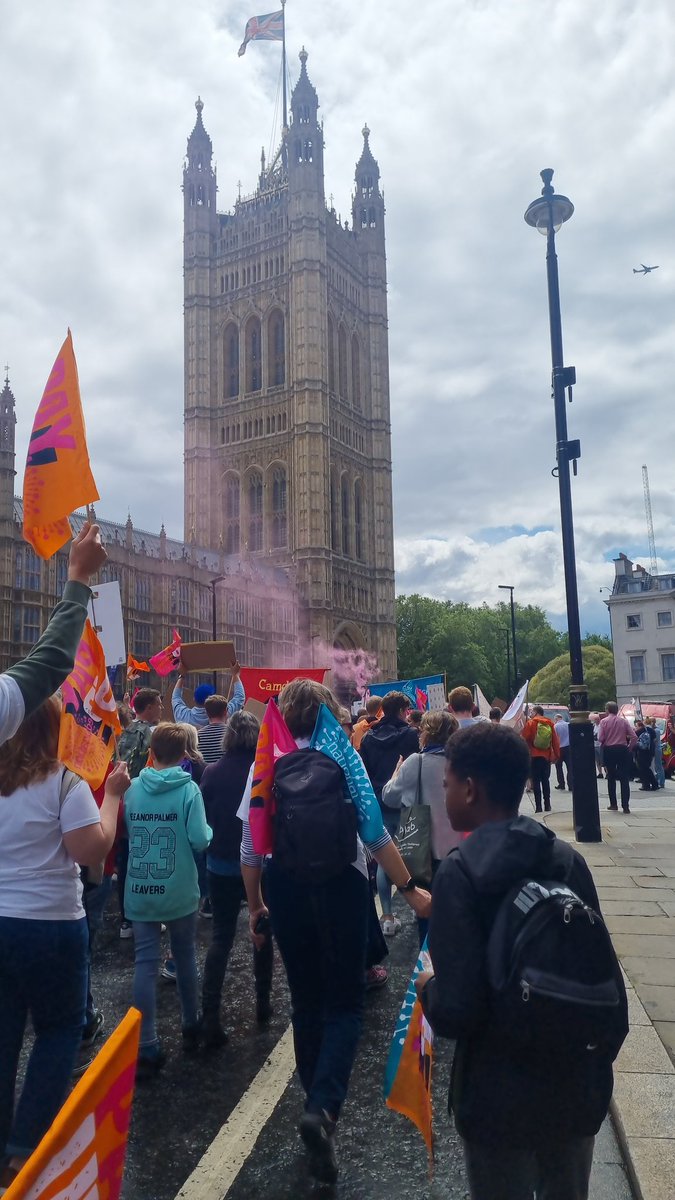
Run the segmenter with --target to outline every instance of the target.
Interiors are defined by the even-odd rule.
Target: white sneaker
[[[385,937],[394,937],[401,927],[401,923],[399,919],[392,915],[382,917],[382,931]]]

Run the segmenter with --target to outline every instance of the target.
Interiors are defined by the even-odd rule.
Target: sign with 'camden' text
[[[247,699],[255,699],[265,704],[270,698],[277,697],[287,683],[296,678],[306,678],[323,684],[328,668],[309,668],[267,669],[241,668],[240,677]]]

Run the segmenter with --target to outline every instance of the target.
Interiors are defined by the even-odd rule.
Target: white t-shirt
[[[61,835],[100,822],[99,810],[88,784],[81,780],[72,786],[60,807],[60,792],[63,769],[59,768],[45,779],[17,790],[9,796],[0,796],[0,916],[47,920],[75,920],[84,916],[79,869],[65,848]]]
[[[18,684],[12,676],[3,673],[0,677],[0,744],[10,739],[17,731],[24,717],[25,709],[23,697]]]

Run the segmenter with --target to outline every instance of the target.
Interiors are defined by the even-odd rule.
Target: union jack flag
[[[248,43],[252,40],[283,40],[283,22],[284,16],[283,9],[277,12],[250,18],[246,24],[243,42],[238,51],[238,56],[244,55]]]

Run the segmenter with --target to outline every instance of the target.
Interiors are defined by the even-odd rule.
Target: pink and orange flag
[[[127,660],[127,671],[140,672],[149,672],[151,669],[146,662],[136,660],[129,652]]]
[[[274,701],[269,700],[260,728],[256,750],[249,815],[249,822],[252,842],[256,853],[263,855],[271,853],[273,849],[273,787],[275,762],[281,756],[298,748]]]
[[[36,1149],[5,1194],[5,1200],[64,1200],[68,1197],[79,1200],[120,1200],[135,1077],[141,1017],[137,1009],[130,1009],[77,1084]]]
[[[80,398],[78,375],[70,330],[55,361],[36,414],[30,439],[24,481],[23,502],[24,522],[23,527],[24,537],[42,558],[49,559],[70,539],[72,530],[67,516],[75,510],[100,498],[92,475],[87,448],[85,427]]]
[[[433,1173],[434,1143],[433,1139],[431,1086],[433,1062],[433,1032],[425,1016],[415,989],[415,980],[420,972],[433,969],[425,940],[409,983],[396,1026],[385,1071],[384,1094],[387,1107],[402,1114],[415,1124],[424,1139],[428,1151],[430,1174]]]
[[[174,629],[172,643],[160,651],[149,659],[149,664],[155,671],[159,675],[163,677],[168,675],[173,671],[178,669],[180,665],[180,653],[182,642],[181,636],[178,631]]]
[[[107,672],[103,647],[88,619],[77,652],[73,670],[62,686],[63,701],[58,748],[58,760],[96,789],[103,782],[114,750],[116,736],[122,734],[115,701]]]

